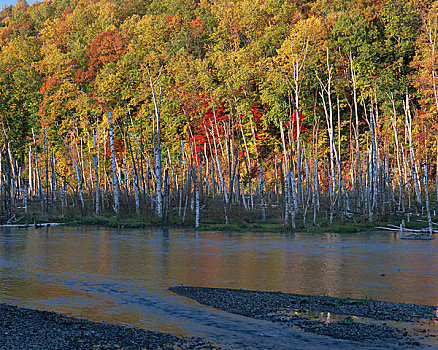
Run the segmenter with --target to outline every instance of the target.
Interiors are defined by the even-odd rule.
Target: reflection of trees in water
[[[169,230],[166,228],[157,228],[155,233],[157,241],[157,247],[156,251],[157,253],[155,262],[159,270],[163,276],[168,276],[169,272],[170,249],[169,234]]]
[[[106,288],[118,289],[122,282],[146,290],[162,290],[177,284],[281,291],[308,294],[325,294],[342,297],[372,298],[390,301],[436,303],[438,284],[433,277],[438,271],[436,259],[437,247],[434,242],[423,243],[402,241],[390,234],[311,235],[306,233],[284,234],[271,234],[204,232],[199,233],[165,229],[145,230],[122,230],[62,227],[32,228],[16,230],[7,228],[0,230],[0,292],[18,300],[38,300],[57,303],[70,298],[86,299],[95,298],[98,284],[106,294]],[[76,279],[79,283],[90,283],[90,292],[86,286],[79,287],[75,284]],[[106,286],[111,282],[115,287]]]

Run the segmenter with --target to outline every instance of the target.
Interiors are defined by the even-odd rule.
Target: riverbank
[[[84,349],[123,349],[127,350],[134,349],[179,349],[183,350],[188,349],[199,350],[203,349],[210,350],[220,348],[199,338],[190,338],[175,336],[170,334],[150,331],[142,329],[78,319],[51,312],[23,308],[4,304],[0,304],[0,350],[33,349],[61,349],[65,350]]]
[[[247,317],[279,323],[287,327],[301,330],[307,332],[339,339],[364,342],[374,342],[403,347],[423,347],[425,343],[438,343],[432,339],[438,336],[437,320],[437,308],[433,306],[386,302],[360,299],[338,298],[327,296],[303,295],[286,293],[216,288],[206,288],[183,286],[169,288],[170,291],[194,300],[204,305]],[[427,331],[431,324],[435,324],[435,333]]]
[[[378,226],[399,225],[403,217],[370,222],[365,218],[361,216],[356,216],[351,218],[345,218],[342,220],[336,218],[330,223],[328,218],[323,217],[318,218],[319,225],[315,226],[299,217],[297,219],[297,226],[294,230],[291,226],[285,226],[281,220],[277,219],[269,219],[262,221],[260,217],[255,217],[250,220],[234,218],[227,225],[220,220],[210,219],[204,219],[196,230],[201,231],[255,232],[272,233],[278,233],[298,231],[299,232],[322,233],[337,233],[358,232],[375,231]],[[52,216],[49,221],[69,225],[93,225],[117,228],[164,228],[195,229],[194,223],[190,219],[182,222],[180,217],[172,217],[166,221],[162,221],[153,216],[122,215],[118,217],[106,215],[72,215],[70,216]],[[40,224],[48,222],[44,217],[36,215],[22,216],[20,219],[9,223],[16,225],[26,225],[39,227]],[[411,221],[406,223],[406,229],[417,229],[426,228],[427,224],[423,221],[416,221],[416,219],[411,217]]]

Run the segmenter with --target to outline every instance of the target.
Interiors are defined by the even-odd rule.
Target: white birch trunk
[[[140,213],[140,202],[139,195],[140,193],[138,183],[138,179],[135,173],[134,172],[134,166],[132,160],[131,163],[131,174],[134,180],[134,194],[135,198],[136,214],[139,215]]]
[[[98,166],[97,163],[97,156],[95,152],[93,155],[93,161],[94,167],[95,173],[94,171],[95,189],[95,197],[96,195],[95,204],[95,209],[96,215],[99,215],[100,211],[100,196],[99,189],[100,191],[99,184]]]
[[[417,202],[420,206],[422,204],[420,192],[420,186],[419,186],[417,174],[416,167],[414,160],[414,153],[412,141],[412,118],[410,110],[409,96],[407,94],[406,96],[405,108],[406,120],[406,125],[408,134],[409,146],[410,158],[411,164],[411,168],[413,180],[414,190]]]
[[[161,128],[160,124],[161,102],[161,87],[160,89],[158,105],[157,102],[154,84],[157,82],[161,75],[161,70],[158,76],[154,81],[148,67],[146,67],[147,69],[150,81],[150,85],[153,99],[155,112],[157,133],[156,138],[156,147],[154,150],[155,167],[156,179],[156,211],[159,218],[162,219],[163,217],[163,204],[162,181],[162,176],[161,153]]]
[[[111,160],[112,166],[112,175],[113,173],[112,183],[114,199],[114,210],[117,216],[119,215],[119,191],[117,173],[117,167],[116,162],[114,145],[113,126],[112,116],[111,112],[108,112],[109,129],[110,143]]]
[[[430,210],[429,200],[428,185],[428,175],[427,162],[424,166],[424,184],[425,194],[426,208],[428,221],[429,235],[432,236],[433,231],[431,215]]]
[[[266,221],[265,203],[264,192],[264,191],[263,170],[261,157],[260,160],[260,196],[261,202],[262,220],[263,222]]]
[[[157,141],[157,145],[155,155],[155,161],[156,183],[156,201],[157,205],[156,208],[157,214],[159,218],[163,218],[163,204],[162,181],[162,175],[161,152],[161,134],[160,119],[161,97],[161,87],[160,92],[158,109],[156,114],[157,128],[157,136],[156,134]]]
[[[38,162],[38,157],[37,153],[36,140],[34,130],[32,127],[33,140],[34,144],[35,161],[35,165],[37,177],[38,185],[38,194],[41,199],[41,203],[42,207],[44,205],[45,197],[44,189],[43,188],[40,174]]]
[[[241,189],[241,194],[242,200],[245,210],[249,210],[248,206],[244,192],[243,183],[240,181],[239,181]]]
[[[28,168],[29,166],[28,172],[29,170],[29,187],[28,185],[29,191],[29,196],[33,197],[32,196],[33,191],[32,184],[32,164],[31,145],[29,145],[29,160],[28,158],[29,163]],[[0,175],[1,173],[1,168],[0,170]]]
[[[196,212],[195,223],[195,227],[197,228],[199,227],[200,219],[200,206],[199,193],[199,189],[197,186],[196,191],[196,195],[195,193],[196,201]]]

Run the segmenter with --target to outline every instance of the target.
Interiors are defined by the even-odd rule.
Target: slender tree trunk
[[[179,159],[180,171],[180,176],[179,195],[179,199],[178,216],[181,216],[182,201],[183,195],[183,176],[184,178],[182,159],[184,155],[183,156],[183,151],[182,142],[180,139],[180,155]]]
[[[412,142],[412,118],[410,110],[409,96],[407,94],[406,96],[405,108],[406,120],[406,125],[408,133],[409,146],[411,165],[411,169],[412,173],[414,190],[417,202],[419,205],[423,205],[422,204],[420,192],[420,186],[419,186],[417,174],[416,167],[414,159],[414,152]]]
[[[95,209],[96,215],[99,215],[100,211],[100,195],[99,191],[100,189],[99,178],[98,163],[96,151],[96,144],[95,133],[93,129],[94,152],[93,155],[93,160],[95,172],[94,171],[95,189],[95,194],[96,198],[95,203]]]
[[[33,195],[33,189],[32,182],[33,184],[32,175],[32,154],[31,150],[32,146],[30,144],[29,146],[28,167],[29,167],[28,172],[29,170],[29,176],[28,174],[29,180],[28,178],[29,184],[28,188],[29,190],[29,196],[32,197]],[[1,170],[0,173],[1,175]],[[438,155],[438,152],[437,153]]]
[[[195,227],[197,228],[199,227],[200,219],[200,201],[199,197],[200,197],[199,193],[199,189],[197,186],[196,191],[196,195],[195,193],[196,201],[196,212],[195,223]]]
[[[424,166],[424,182],[425,194],[426,208],[428,221],[429,235],[432,236],[433,232],[432,221],[431,217],[429,201],[428,184],[428,174],[427,163],[425,163]]]
[[[162,175],[161,152],[161,131],[160,120],[161,98],[161,88],[160,92],[158,108],[156,115],[157,123],[157,134],[156,136],[157,144],[155,156],[155,171],[157,179],[156,186],[156,200],[157,208],[156,206],[157,215],[161,218],[163,218],[163,205],[162,200],[163,202],[162,187]]]
[[[38,185],[38,195],[41,200],[41,207],[43,208],[45,200],[44,196],[45,196],[44,190],[42,184],[39,168],[38,161],[38,157],[36,144],[36,140],[35,135],[33,127],[32,129],[33,138],[35,157],[35,165],[37,177]]]
[[[319,182],[318,157],[317,150],[315,150],[314,161],[314,181],[313,202],[313,210],[314,208],[313,215],[313,225],[317,227],[317,213],[319,209]]]
[[[354,187],[357,193],[357,206],[360,207],[362,201],[361,200],[363,197],[363,186],[362,179],[361,160],[359,138],[359,127],[358,110],[357,93],[356,84],[357,78],[353,63],[353,59],[351,51],[349,56],[350,62],[351,73],[353,84],[353,97],[354,101],[355,123],[355,130],[354,128],[355,133],[356,151],[356,170],[355,183]]]
[[[167,223],[168,222],[170,206],[170,198],[169,183],[169,179],[168,168],[165,168],[164,175],[164,191],[163,210],[163,218],[165,223]]]
[[[243,204],[246,211],[248,211],[249,210],[247,202],[244,191],[243,184],[241,181],[239,181],[241,189],[241,195]]]
[[[261,202],[262,220],[263,222],[266,221],[265,202],[264,194],[264,190],[263,171],[262,160],[260,157],[260,194]]]
[[[114,210],[117,217],[119,214],[119,191],[117,175],[117,170],[115,154],[114,143],[113,128],[112,113],[108,112],[109,129],[110,143],[111,160],[113,177],[112,181],[114,200]]]
[[[46,131],[44,127],[44,134],[43,138],[44,144],[44,150],[45,170],[46,189],[45,198],[45,203],[46,219],[48,222],[49,218],[49,209],[50,211],[49,204],[49,185],[48,166],[47,146],[47,144]]]

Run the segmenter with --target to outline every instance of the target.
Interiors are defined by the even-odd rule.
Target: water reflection
[[[98,320],[123,323],[188,334],[187,327],[174,315],[179,306],[180,314],[189,313],[184,307],[197,305],[167,291],[168,286],[183,284],[187,285],[272,290],[308,294],[325,294],[338,297],[369,298],[388,301],[430,304],[438,304],[438,262],[435,258],[438,251],[437,241],[401,241],[391,233],[317,234],[302,233],[288,234],[272,234],[205,232],[174,230],[113,230],[105,228],[56,226],[44,228],[5,228],[0,231],[0,300],[24,306],[49,309]]]

